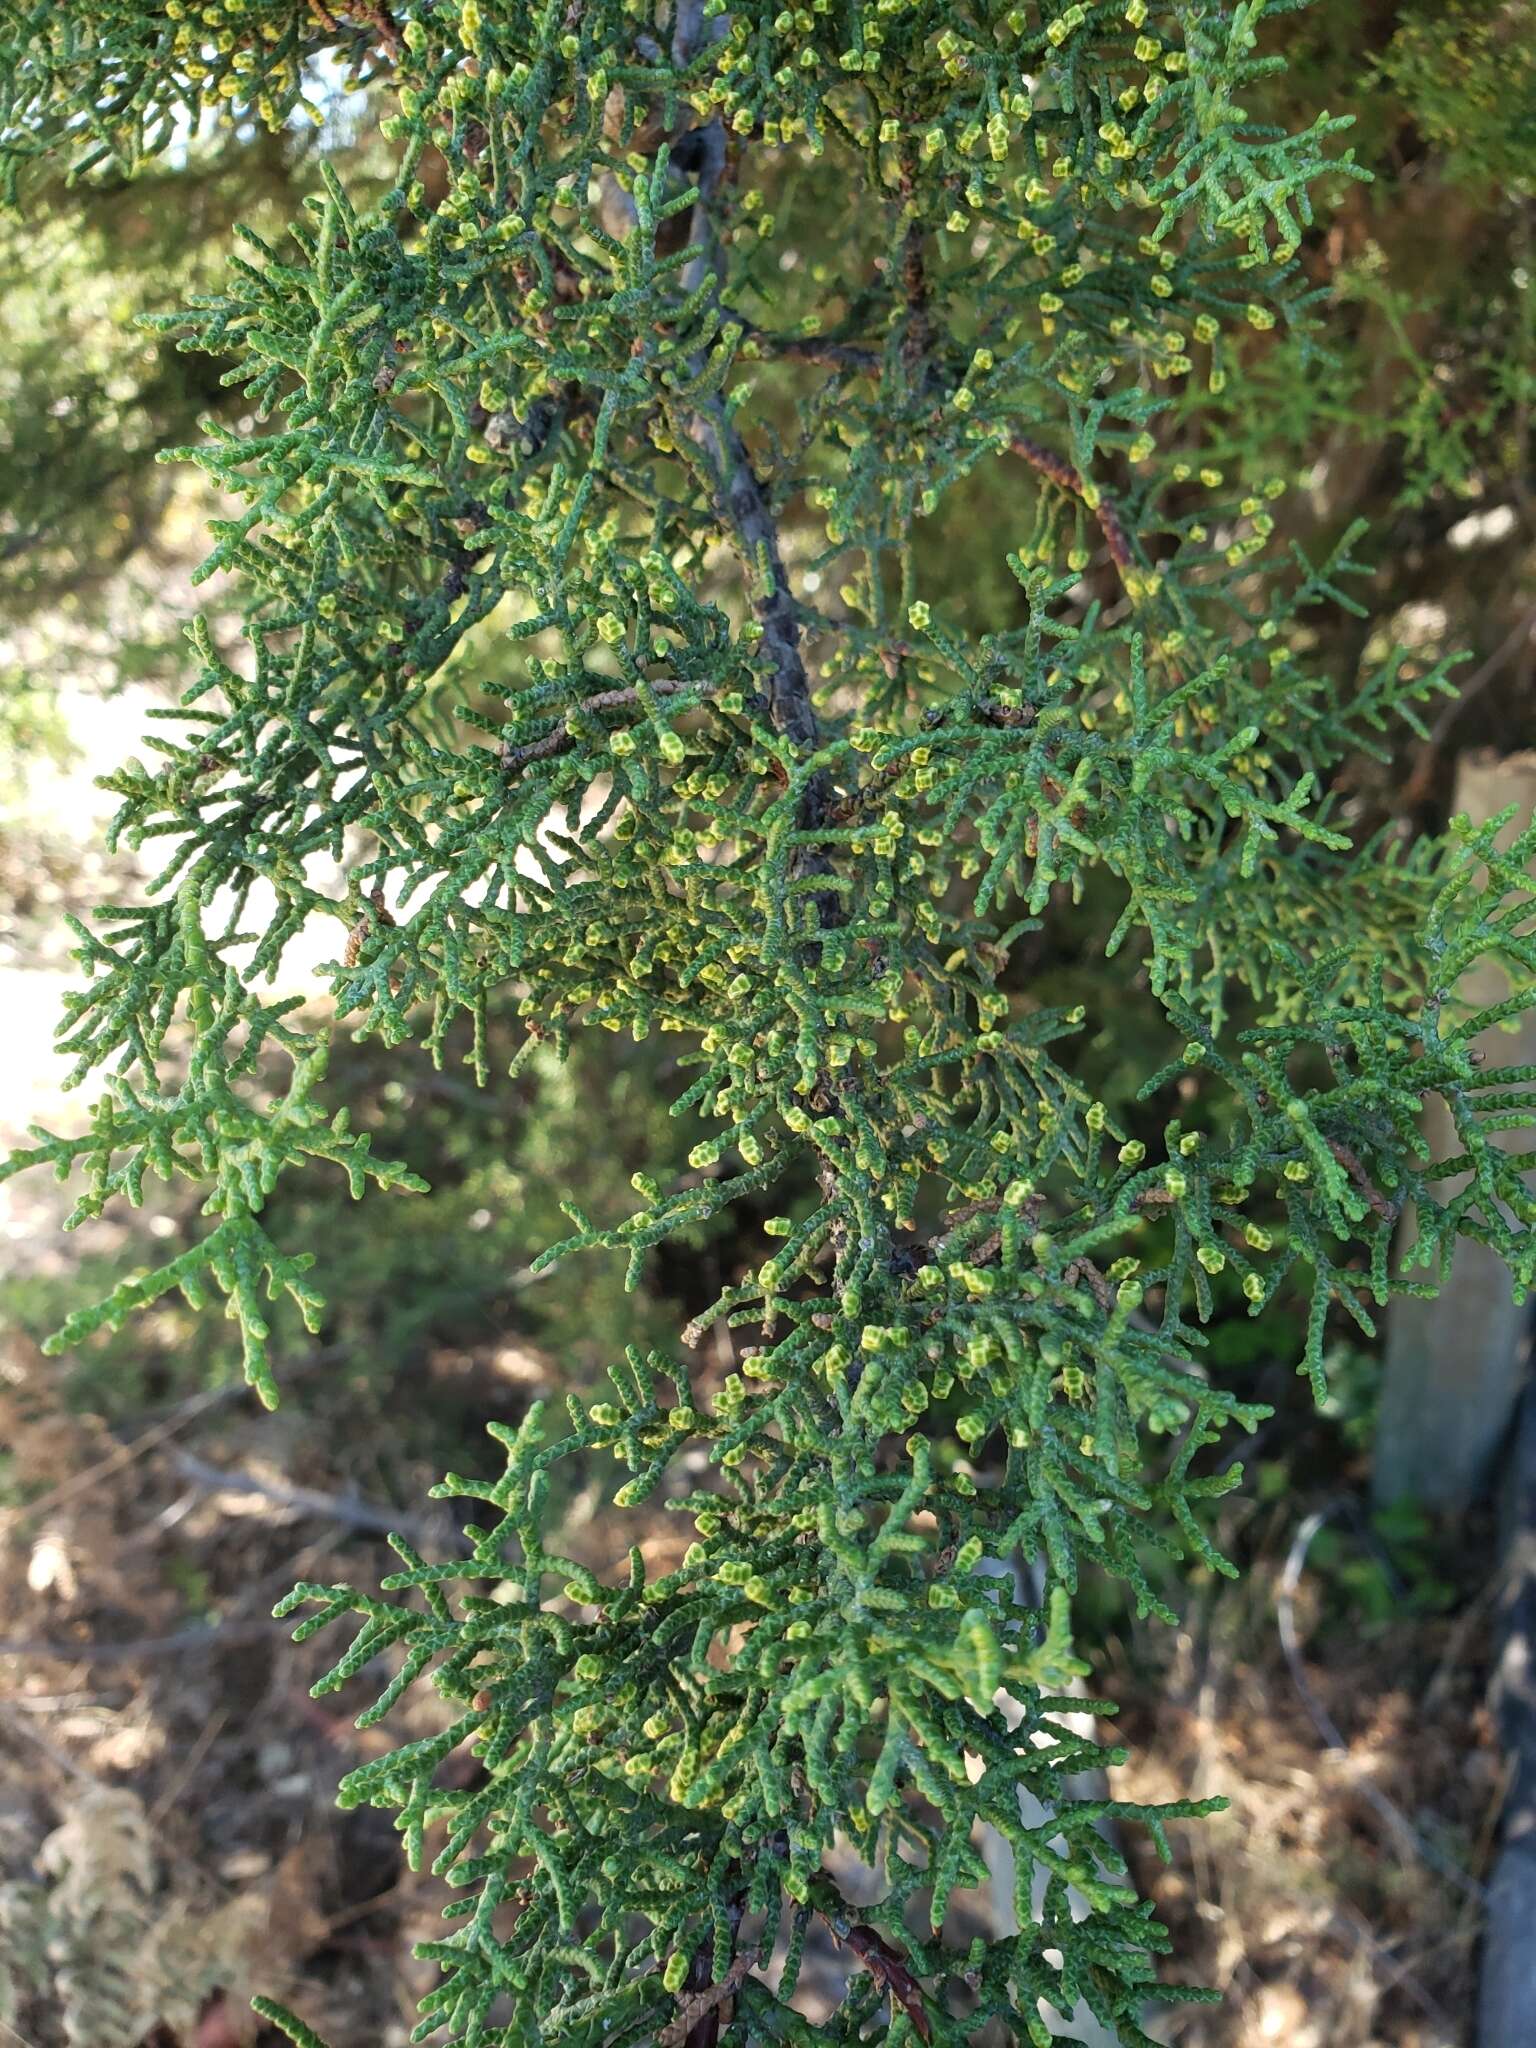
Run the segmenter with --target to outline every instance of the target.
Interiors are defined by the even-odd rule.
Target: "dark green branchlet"
[[[1273,490],[1244,495],[1164,427],[1170,396],[1234,384],[1266,331],[1313,318],[1299,256],[1315,181],[1351,173],[1328,115],[1296,135],[1263,126],[1259,4],[967,0],[98,0],[0,9],[0,163],[23,208],[33,159],[128,172],[206,112],[288,121],[324,57],[373,93],[399,157],[397,185],[364,211],[334,177],[278,247],[246,235],[222,290],[159,324],[233,364],[250,419],[185,451],[234,502],[205,565],[244,606],[238,659],[194,623],[191,687],[116,781],[122,842],[165,845],[158,888],[86,931],[63,1046],[108,1083],[90,1133],[19,1157],[87,1175],[79,1216],[177,1173],[208,1189],[206,1236],[60,1333],[70,1342],[174,1287],[238,1319],[254,1384],[273,1400],[263,1301],[285,1289],[316,1314],[308,1257],[267,1237],[263,1204],[290,1168],[420,1187],[323,1106],[332,1029],[442,1054],[470,1019],[481,1081],[494,1017],[562,1050],[575,1031],[672,1035],[694,1170],[604,1230],[579,1213],[543,1259],[622,1254],[637,1282],[653,1246],[734,1204],[771,1215],[761,1253],[665,1353],[615,1360],[609,1396],[497,1432],[505,1470],[443,1483],[476,1504],[468,1559],[402,1562],[377,1593],[306,1584],[282,1603],[306,1633],[361,1616],[327,1688],[386,1661],[394,1674],[366,1722],[430,1682],[455,1718],[350,1774],[343,1801],[382,1805],[457,1889],[420,2038],[569,2048],[972,2039],[987,2022],[1036,2045],[1081,2002],[1133,2044],[1156,1979],[1166,1940],[1096,1825],[1108,1811],[1152,1829],[1207,1809],[1074,1802],[1062,1784],[1101,1752],[1069,1731],[1072,1594],[1090,1567],[1164,1615],[1154,1548],[1222,1569],[1201,1505],[1240,1482],[1217,1446],[1258,1418],[1199,1362],[1212,1304],[1311,1301],[1302,1367],[1320,1387],[1329,1318],[1371,1329],[1394,1286],[1427,1285],[1458,1232],[1495,1245],[1524,1287],[1536,1261],[1522,1156],[1491,1141],[1529,1116],[1533,1071],[1479,1069],[1457,986],[1488,955],[1529,978],[1532,832],[1501,852],[1494,825],[1414,847],[1363,838],[1329,782],[1343,758],[1385,745],[1448,680],[1398,657],[1347,694],[1308,667],[1305,614],[1342,597],[1356,535],[1328,562],[1270,558]],[[1133,1137],[1084,1080],[1083,1048],[1118,1018],[1040,1004],[1022,964],[1029,936],[1089,890],[1109,906],[1102,985],[1149,990],[1167,1043],[1142,1092],[1168,1115],[1160,1145]],[[652,1579],[638,1548],[604,1574],[559,1556],[542,1508],[560,1459],[617,1465],[616,1521],[663,1486],[694,1538],[677,1569]],[[976,561],[1005,556],[1018,591],[985,631],[931,537],[954,494],[1002,508],[973,535]],[[978,1822],[1013,1846],[1017,1929],[963,1945],[944,1936],[950,1894],[984,1881]],[[319,919],[336,931],[327,1026],[263,993],[288,941]],[[790,2001],[811,1935],[854,1961],[843,2004],[815,2028]],[[883,1877],[879,1904],[848,1905],[828,1853],[840,1839]],[[1417,1133],[1427,1094],[1451,1105],[1462,1153],[1432,1163]],[[739,1369],[721,1384],[696,1347],[723,1318]],[[1018,1551],[1032,1562],[1038,1607],[982,1566]],[[1414,1274],[1394,1275],[1391,1240],[1405,1204],[1418,1213]],[[518,652],[511,688],[476,675],[492,635]],[[316,883],[319,856],[353,861],[346,889]],[[478,1767],[437,1784],[461,1744]]]

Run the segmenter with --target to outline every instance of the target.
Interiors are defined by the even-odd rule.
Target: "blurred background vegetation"
[[[687,1130],[663,1110],[656,1048],[602,1036],[481,1093],[457,1063],[355,1046],[332,1071],[356,1122],[433,1182],[431,1198],[351,1201],[327,1178],[281,1193],[280,1241],[320,1248],[330,1313],[318,1337],[281,1325],[285,1408],[259,1422],[238,1388],[238,1342],[172,1303],[56,1363],[41,1360],[40,1339],[189,1219],[173,1199],[63,1239],[64,1191],[13,1182],[0,1223],[0,1971],[0,2025],[36,2047],[225,2048],[257,2039],[243,2002],[255,1987],[296,1998],[339,2048],[406,2041],[420,1970],[408,1954],[442,1904],[369,1815],[333,1815],[328,1794],[368,1740],[304,1694],[312,1667],[262,1620],[278,1590],[419,1508],[437,1474],[476,1463],[485,1421],[517,1417],[535,1394],[593,1388],[626,1341],[662,1345],[756,1247],[718,1230],[656,1260],[638,1297],[601,1261],[529,1276],[569,1193],[599,1222],[628,1211],[631,1172],[686,1173]],[[1248,1568],[1240,1587],[1163,1564],[1166,1594],[1188,1618],[1172,1647],[1143,1633],[1111,1588],[1088,1590],[1079,1637],[1139,1759],[1115,1789],[1125,1797],[1233,1795],[1228,1819],[1180,1835],[1173,1867],[1136,1866],[1174,1928],[1181,1972],[1221,1986],[1224,2006],[1182,2010],[1164,2037],[1191,2044],[1459,2044],[1471,2041],[1480,1906],[1506,1776],[1485,1704],[1497,1535],[1490,1507],[1443,1525],[1406,1506],[1372,1519],[1365,1506],[1381,1361],[1340,1331],[1321,1413],[1283,1362],[1300,1349],[1234,1301],[1212,1331],[1209,1370],[1277,1411],[1245,1451],[1249,1483],[1225,1504],[1221,1544]],[[1447,815],[1463,759],[1536,747],[1536,484],[1530,440],[1536,389],[1536,15],[1526,0],[1322,0],[1265,31],[1288,61],[1262,113],[1285,125],[1348,109],[1371,184],[1342,184],[1304,241],[1319,334],[1248,336],[1222,387],[1179,391],[1159,431],[1258,486],[1283,477],[1276,539],[1318,557],[1356,519],[1369,521],[1354,611],[1318,610],[1313,659],[1344,685],[1395,640],[1424,662],[1463,649],[1462,686],[1426,735],[1398,730],[1339,782],[1352,825],[1404,838]],[[211,364],[134,325],[218,279],[236,220],[270,233],[317,184],[322,154],[357,188],[391,181],[372,107],[337,79],[317,81],[327,116],[318,130],[195,135],[136,183],[33,188],[26,219],[0,225],[0,1142],[75,1115],[46,1044],[69,969],[64,915],[144,887],[140,860],[102,851],[111,799],[95,789],[183,679],[181,621],[221,597],[190,585],[211,503],[205,479],[156,455],[194,439],[203,415],[239,426],[245,402]],[[1011,970],[1040,1002],[1079,1002],[1103,1022],[1088,1083],[1133,1130],[1149,1121],[1134,1086],[1162,1054],[1158,1010],[1101,946],[1112,919],[1093,898],[1056,909]],[[1023,466],[1005,490],[956,492],[934,542],[978,628],[1014,624],[1019,588],[975,534],[1029,529],[1036,482]],[[791,167],[774,205],[802,234],[791,294],[813,304],[840,273]],[[1286,1656],[1275,1623],[1299,1529],[1324,1516],[1294,1601],[1305,1657]],[[569,1550],[606,1554],[601,1473],[568,1501]],[[481,677],[511,657],[490,633],[471,650]]]

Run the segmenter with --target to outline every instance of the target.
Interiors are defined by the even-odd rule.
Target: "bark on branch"
[[[1080,472],[1063,457],[1026,435],[1013,435],[1009,443],[1010,450],[1061,488],[1087,504],[1102,532],[1111,558],[1122,575],[1133,566],[1133,555],[1128,532],[1113,501],[1095,490],[1091,495]]]
[[[499,762],[505,774],[513,775],[532,762],[555,757],[571,749],[576,743],[573,734],[558,726],[556,730],[538,740],[518,745],[503,741]],[[618,686],[580,699],[571,709],[583,713],[595,713],[630,706],[642,700],[637,686]],[[676,678],[660,678],[646,683],[647,690],[659,697],[675,694],[692,686]]]

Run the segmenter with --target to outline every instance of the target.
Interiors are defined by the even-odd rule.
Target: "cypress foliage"
[[[260,1219],[278,1176],[315,1160],[399,1190],[422,1185],[324,1108],[327,1036],[261,987],[302,925],[332,921],[335,1025],[442,1056],[451,1024],[502,1013],[562,1051],[575,1030],[676,1034],[696,1175],[668,1189],[640,1174],[630,1220],[600,1231],[579,1212],[544,1260],[650,1249],[734,1204],[784,1199],[761,1256],[666,1352],[615,1361],[610,1397],[498,1432],[505,1469],[439,1489],[478,1502],[469,1559],[402,1563],[378,1592],[306,1584],[283,1603],[303,1634],[361,1616],[327,1688],[393,1651],[399,1665],[365,1722],[426,1681],[457,1709],[451,1726],[353,1771],[341,1797],[381,1805],[460,1890],[420,2033],[475,2044],[809,2042],[791,1997],[809,1928],[830,1929],[859,1967],[819,2039],[963,2042],[992,2020],[1022,2043],[1081,2001],[1134,2043],[1165,1939],[1094,1824],[1114,1812],[1151,1828],[1206,1809],[1074,1802],[1062,1781],[1099,1752],[1068,1732],[1072,1593],[1093,1567],[1171,1621],[1146,1570],[1152,1547],[1224,1570],[1200,1506],[1240,1482],[1216,1447],[1262,1413],[1211,1382],[1198,1357],[1218,1288],[1262,1318],[1285,1287],[1310,1300],[1302,1368],[1320,1388],[1329,1315],[1369,1330],[1393,1287],[1426,1286],[1458,1232],[1497,1246],[1523,1288],[1536,1261],[1522,1167],[1490,1134],[1529,1120],[1531,1070],[1478,1071],[1456,985],[1475,958],[1530,975],[1530,831],[1501,852],[1492,826],[1435,844],[1358,843],[1329,775],[1450,684],[1396,656],[1346,700],[1308,666],[1306,614],[1344,597],[1356,535],[1328,562],[1268,559],[1269,498],[1232,496],[1198,451],[1187,394],[1241,377],[1246,335],[1310,318],[1297,256],[1318,178],[1351,172],[1329,115],[1292,134],[1252,118],[1266,75],[1259,4],[712,0],[94,0],[0,14],[0,141],[8,193],[24,204],[33,158],[128,173],[210,108],[282,124],[323,52],[389,102],[397,186],[365,209],[333,177],[278,247],[247,234],[222,290],[156,324],[232,362],[253,418],[185,450],[238,502],[206,560],[244,595],[244,660],[191,624],[196,677],[119,790],[118,836],[167,845],[157,892],[79,933],[84,977],[61,1034],[79,1075],[108,1075],[90,1133],[13,1159],[86,1174],[77,1217],[176,1173],[207,1187],[208,1234],[62,1330],[68,1344],[174,1288],[237,1319],[253,1384],[272,1401],[264,1294],[320,1312],[307,1252],[273,1243]],[[1076,1078],[1077,1048],[1116,1019],[1040,1007],[1019,966],[1022,939],[1090,886],[1113,906],[1108,973],[1150,985],[1166,1021],[1166,1058],[1142,1091],[1179,1107],[1150,1149]],[[638,1549],[606,1577],[555,1554],[541,1512],[557,1460],[612,1456],[622,1511],[703,1450],[681,1567],[650,1581]],[[1014,620],[983,632],[925,537],[947,497],[977,487],[1028,516],[975,537],[1017,580]],[[981,1880],[978,1821],[1015,1850],[1017,1931],[959,1949],[942,1938],[950,1894]],[[739,1333],[740,1370],[713,1392],[685,1356],[718,1318]],[[880,1903],[850,1906],[825,1861],[839,1834],[882,1874]],[[475,687],[475,651],[494,631],[526,654],[513,687]],[[1416,1131],[1427,1093],[1449,1103],[1463,1151],[1432,1163]],[[1038,1564],[1039,1608],[977,1567],[1018,1550]],[[342,854],[366,843],[344,900],[314,885],[312,855]],[[1395,1218],[1416,1207],[1415,1276],[1390,1267]],[[465,1790],[433,1782],[460,1744],[480,1761]],[[836,257],[800,258],[808,215],[831,226]],[[1158,437],[1180,394],[1182,442]]]

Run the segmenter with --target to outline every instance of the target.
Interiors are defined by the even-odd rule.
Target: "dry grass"
[[[1475,1601],[1462,1619],[1400,1617],[1375,1634],[1337,1624],[1318,1629],[1305,1659],[1310,1688],[1348,1740],[1345,1754],[1326,1750],[1283,1656],[1273,1618],[1274,1572],[1261,1569],[1242,1587],[1210,1593],[1158,1681],[1110,1686],[1129,1706],[1120,1723],[1133,1760],[1114,1775],[1117,1797],[1149,1800],[1224,1795],[1232,1802],[1224,1816],[1171,1831],[1175,1859],[1166,1869],[1131,1830],[1137,1875],[1174,1934],[1179,1976],[1221,1991],[1221,2006],[1172,2008],[1159,2037],[1190,2048],[1463,2048],[1472,2039],[1479,1904],[1427,1860],[1437,1855],[1484,1878],[1503,1789],[1503,1770],[1483,1698],[1488,1655],[1486,1603]],[[1403,1817],[1397,1826],[1382,1813],[1383,1800]]]
[[[294,1998],[337,2048],[396,2048],[407,2040],[426,1980],[409,1949],[437,1929],[444,1888],[404,1870],[387,1816],[334,1810],[339,1776],[403,1734],[423,1733],[436,1702],[411,1702],[393,1737],[352,1727],[364,1691],[316,1703],[306,1690],[327,1664],[325,1643],[295,1648],[265,1619],[273,1599],[296,1578],[382,1570],[382,1559],[356,1556],[356,1533],[245,1495],[186,1488],[166,1442],[126,1462],[100,1427],[62,1413],[46,1398],[46,1369],[11,1346],[0,1391],[0,1430],[31,1479],[55,1493],[43,1510],[9,1510],[0,1521],[0,1637],[31,1646],[26,1654],[0,1654],[0,2016],[27,2048],[247,2048],[258,2036],[246,2003],[255,1990]],[[107,1813],[134,1851],[133,1880],[98,1898],[84,1921],[66,1910]],[[72,1954],[99,1961],[101,1983],[117,1981],[122,2032],[108,2030]],[[244,1465],[259,1445],[250,1422],[223,1419],[222,1454]],[[223,1628],[192,1650],[165,1648],[166,1638],[213,1621]],[[323,1483],[323,1469],[285,1444],[296,1479]],[[28,1946],[28,1923],[47,1921],[42,1937]]]
[[[10,1347],[0,1425],[46,1498],[0,1522],[0,1636],[54,1641],[57,1655],[0,1658],[0,1956],[5,1944],[4,1887],[50,1882],[39,1845],[79,1829],[109,1794],[152,1852],[131,1907],[104,1921],[133,1945],[138,2018],[153,1994],[156,2025],[123,2036],[124,2048],[247,2048],[257,2037],[244,2003],[256,1988],[291,1998],[338,2048],[393,2048],[406,2042],[425,1975],[409,1948],[436,1931],[442,1886],[406,1872],[385,1816],[333,1810],[337,1778],[388,1742],[426,1732],[437,1703],[411,1696],[389,1734],[352,1727],[363,1692],[315,1703],[306,1690],[325,1663],[324,1643],[296,1649],[260,1624],[273,1596],[297,1577],[370,1576],[384,1566],[369,1537],[267,1500],[185,1487],[168,1437],[124,1459],[119,1440],[51,1400],[49,1367]],[[1272,1604],[1276,1559],[1261,1554],[1243,1585],[1199,1588],[1166,1665],[1148,1668],[1156,1636],[1122,1646],[1095,1678],[1126,1703],[1121,1729],[1134,1761],[1115,1774],[1115,1796],[1150,1800],[1226,1794],[1226,1816],[1174,1830],[1175,1862],[1162,1868],[1137,1829],[1125,1831],[1138,1875],[1173,1931],[1179,1975],[1220,1989],[1220,2007],[1170,2007],[1158,2022],[1161,2039],[1191,2048],[1463,2048],[1470,2037],[1479,1913],[1382,1817],[1373,1787],[1440,1853],[1482,1874],[1503,1786],[1483,1697],[1488,1613],[1475,1601],[1458,1619],[1398,1617],[1376,1638],[1325,1614],[1321,1570],[1303,1585],[1309,1683],[1349,1740],[1347,1756],[1326,1754],[1278,1646]],[[321,1491],[339,1484],[313,1431],[244,1413],[237,1402],[219,1414],[218,1456]],[[55,1962],[48,1982],[22,1986],[11,2019],[30,2048],[54,2048],[68,2039],[69,1973]],[[88,1660],[88,1647],[173,1634],[205,1615],[223,1616],[227,1632],[194,1652]],[[602,1507],[579,1498],[568,1547],[602,1560]],[[651,1538],[658,1570],[672,1560],[678,1518],[661,1518]]]

